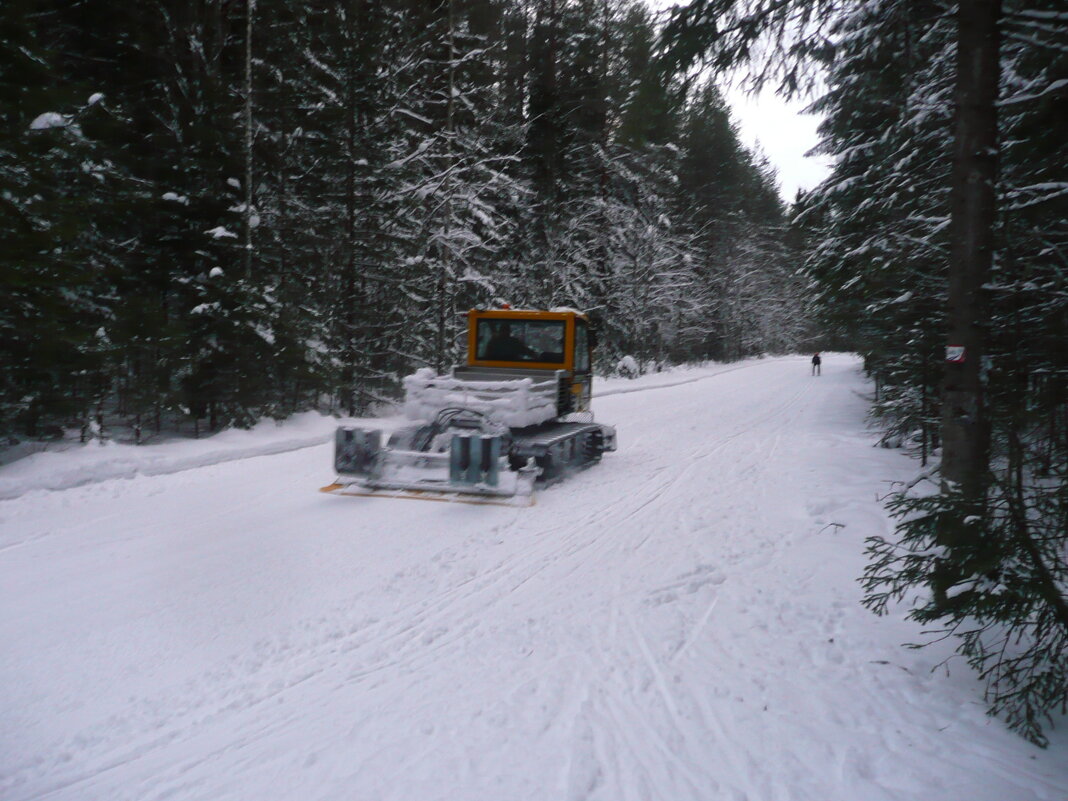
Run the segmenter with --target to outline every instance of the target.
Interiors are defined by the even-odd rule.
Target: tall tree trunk
[[[244,114],[245,136],[245,193],[244,226],[245,239],[244,248],[244,270],[246,282],[251,280],[253,221],[253,91],[252,50],[253,20],[256,8],[256,0],[247,0],[246,9],[245,74],[245,95]]]
[[[345,261],[342,295],[342,321],[343,329],[341,383],[341,405],[350,417],[357,414],[356,373],[357,256],[356,251],[357,199],[356,172],[357,106],[356,89],[356,37],[355,10],[350,10],[344,14],[345,33],[344,37],[345,57],[345,98],[344,102],[345,120],[345,241],[344,245]]]
[[[444,372],[446,365],[447,334],[451,321],[451,301],[449,269],[452,256],[450,239],[452,223],[452,186],[453,172],[456,166],[455,139],[455,104],[456,86],[455,15],[454,0],[448,0],[448,87],[446,129],[446,176],[443,188],[445,195],[444,214],[441,239],[438,245],[439,252],[437,293],[438,315],[435,348],[435,368],[439,375]]]
[[[547,0],[543,0],[537,7],[534,24],[531,67],[532,71],[530,93],[528,143],[534,165],[533,179],[538,196],[538,202],[548,209],[556,198],[558,188],[559,130],[558,123],[560,115],[557,73],[558,45],[556,0]],[[538,222],[544,239],[546,213],[539,213]]]
[[[942,426],[943,453],[942,468],[944,490],[956,485],[976,511],[981,512],[986,489],[989,453],[989,425],[985,408],[983,373],[986,334],[982,290],[992,263],[996,206],[995,185],[997,170],[997,98],[999,74],[999,21],[1002,0],[965,0],[957,7],[958,31],[954,157],[951,188],[951,245],[948,292],[948,346],[943,385]]]

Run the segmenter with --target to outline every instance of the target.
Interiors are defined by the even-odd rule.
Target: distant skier
[[[813,355],[811,360],[812,368],[812,375],[817,376],[821,375],[821,358],[818,352]]]

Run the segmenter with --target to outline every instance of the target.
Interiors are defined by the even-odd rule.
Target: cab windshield
[[[477,323],[476,345],[476,356],[477,360],[500,361],[517,361],[559,363],[564,361],[565,321],[480,319]]]

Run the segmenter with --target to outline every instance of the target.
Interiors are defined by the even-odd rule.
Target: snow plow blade
[[[369,489],[356,484],[335,483],[321,488],[320,492],[340,496],[418,500],[477,505],[489,505],[513,507],[526,507],[533,506],[535,502],[534,495],[488,496],[455,491],[403,490]]]
[[[320,490],[327,493],[373,497],[388,497],[518,506],[531,506],[535,479],[541,470],[532,461],[518,470],[509,469],[507,456],[502,450],[502,436],[469,430],[452,433],[445,451],[410,450],[384,445],[382,432],[354,427],[342,427],[337,430],[335,448],[335,469],[339,477],[336,482]],[[400,431],[400,441],[408,442],[423,429]],[[395,442],[396,433],[388,441]]]

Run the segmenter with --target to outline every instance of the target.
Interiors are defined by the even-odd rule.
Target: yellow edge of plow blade
[[[492,505],[514,507],[529,507],[535,504],[534,495],[525,496],[495,497],[453,492],[449,493],[443,492],[412,490],[373,490],[360,488],[353,485],[334,483],[321,488],[319,492],[340,496],[419,500],[476,505]]]

